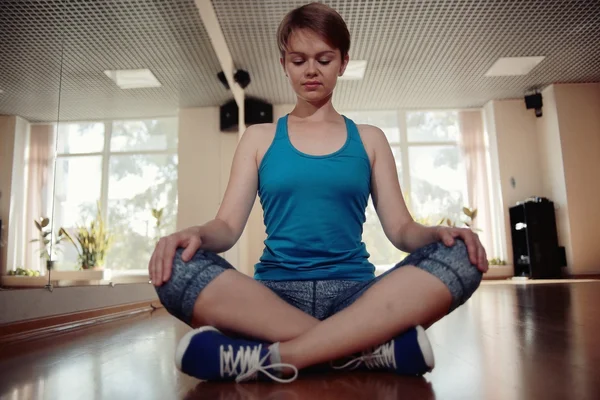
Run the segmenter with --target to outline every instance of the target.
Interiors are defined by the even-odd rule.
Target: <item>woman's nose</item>
[[[313,76],[317,74],[317,70],[315,61],[309,60],[307,63],[307,68],[305,72],[307,76]]]

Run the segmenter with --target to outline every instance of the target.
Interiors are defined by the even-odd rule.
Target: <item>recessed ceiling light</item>
[[[538,57],[505,57],[499,58],[485,74],[486,77],[499,76],[511,76],[526,75],[544,59],[543,55]]]
[[[103,72],[111,79],[122,89],[146,88],[151,87],[160,87],[161,83],[156,78],[149,69],[138,69],[136,70],[107,70]]]
[[[367,65],[367,60],[350,60],[343,75],[338,79],[343,80],[358,80],[363,79],[364,75]]]

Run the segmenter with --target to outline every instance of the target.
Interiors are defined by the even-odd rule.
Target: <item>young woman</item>
[[[195,328],[182,338],[176,350],[176,366],[183,372],[202,380],[247,380],[267,377],[284,383],[296,379],[299,369],[329,362],[333,368],[363,368],[392,370],[400,374],[422,375],[434,367],[434,357],[424,329],[465,302],[474,293],[488,267],[484,248],[471,229],[420,226],[412,219],[403,200],[391,149],[382,131],[374,126],[357,125],[332,107],[332,93],[349,60],[350,35],[341,15],[325,5],[313,3],[289,12],[277,30],[282,66],[298,99],[294,110],[274,124],[250,126],[242,136],[234,157],[229,184],[216,218],[201,226],[189,228],[160,239],[149,263],[149,274],[163,304],[170,313]],[[216,254],[230,249],[240,237],[258,192],[263,207],[267,236],[262,257],[256,265],[254,279],[242,274]],[[361,236],[369,195],[373,201],[387,238],[399,249],[411,255],[377,279]]]

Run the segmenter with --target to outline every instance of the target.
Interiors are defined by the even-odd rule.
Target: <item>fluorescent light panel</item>
[[[515,76],[526,75],[542,61],[546,57],[542,56],[537,56],[535,57],[505,57],[499,58],[485,74],[486,77],[501,76]]]
[[[160,87],[161,84],[149,69],[138,69],[134,70],[107,70],[103,72],[118,85],[122,89],[148,88],[151,87]]]
[[[343,80],[358,80],[363,79],[367,65],[367,60],[350,60],[343,75],[338,79]]]

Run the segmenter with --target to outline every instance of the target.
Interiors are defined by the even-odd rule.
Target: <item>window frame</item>
[[[104,137],[103,150],[99,152],[75,153],[65,153],[55,152],[55,164],[61,159],[84,157],[101,157],[101,174],[100,205],[102,215],[108,216],[108,202],[111,156],[157,155],[178,155],[178,147],[164,150],[115,151],[111,151],[111,142],[113,130],[113,123],[119,121],[131,121],[156,120],[173,118],[178,119],[178,116],[160,116],[158,117],[130,118],[122,119],[94,120],[78,120],[59,122],[57,125],[55,144],[58,148],[58,127],[61,123],[66,124],[103,123],[104,127]],[[147,269],[130,269],[108,268],[112,271],[117,271],[116,275],[139,275],[145,273],[147,275]],[[52,196],[52,214],[54,214],[54,204],[56,200],[55,194],[53,189]],[[52,221],[54,221],[54,215],[52,215]]]
[[[375,110],[380,112],[384,111],[396,113],[397,119],[397,125],[399,132],[399,141],[387,141],[392,149],[400,152],[400,162],[402,179],[401,188],[407,207],[412,215],[412,194],[409,151],[411,147],[427,147],[448,146],[457,147],[460,151],[460,137],[455,140],[429,141],[408,141],[408,125],[407,123],[408,113],[415,112],[457,112],[469,110],[483,111],[480,109],[472,109],[467,108],[463,109],[399,109]],[[375,265],[378,273],[384,272],[401,260],[395,260],[393,264]],[[341,114],[368,114],[371,110],[346,110]],[[462,194],[468,199],[467,193]]]

